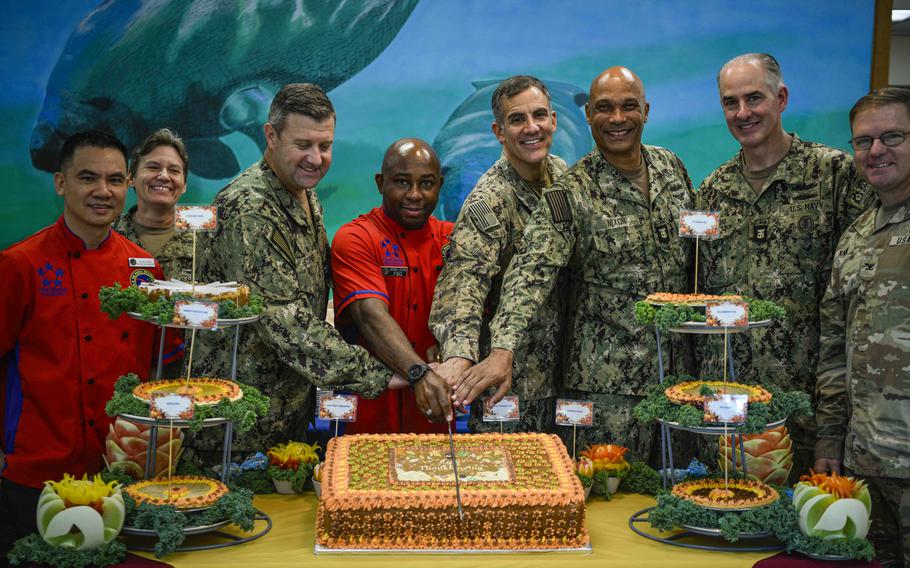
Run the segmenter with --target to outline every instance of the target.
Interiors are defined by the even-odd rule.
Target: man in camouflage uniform
[[[152,134],[133,150],[130,161],[130,175],[137,197],[137,205],[122,213],[114,223],[112,228],[133,242],[148,250],[160,264],[167,278],[190,282],[192,278],[193,237],[189,231],[179,231],[174,229],[175,209],[178,201],[185,191],[188,171],[188,157],[183,141],[170,130],[162,129]]]
[[[218,227],[211,237],[202,272],[205,281],[238,281],[249,285],[252,292],[264,296],[265,311],[256,323],[243,329],[237,359],[239,381],[254,385],[270,398],[271,410],[252,431],[240,436],[234,447],[242,451],[263,450],[276,443],[304,439],[315,407],[314,387],[352,390],[369,398],[377,397],[388,385],[392,373],[360,347],[347,344],[325,318],[330,282],[329,246],[323,220],[323,213],[314,188],[330,167],[335,123],[334,109],[323,91],[313,84],[290,84],[282,88],[273,100],[265,130],[268,145],[262,160],[248,168],[217,194],[213,204],[218,207]],[[230,372],[233,330],[226,333],[214,332],[217,341],[198,342],[199,370],[225,377]],[[448,390],[443,379],[430,374],[415,387],[426,390],[438,403],[438,408],[448,408]],[[434,412],[432,418],[438,422],[447,418],[442,412]]]
[[[466,369],[490,353],[489,323],[500,302],[502,279],[514,255],[525,247],[522,236],[529,216],[540,200],[541,191],[567,170],[564,160],[549,153],[557,123],[547,88],[540,80],[529,76],[516,76],[503,80],[492,95],[493,118],[492,131],[504,148],[502,156],[479,180],[465,201],[450,239],[450,246],[444,270],[437,284],[429,325],[440,344],[440,354],[444,363],[440,372],[450,374],[454,383]],[[475,432],[499,430],[500,424],[483,422],[483,405],[488,399],[492,405],[509,392],[519,397],[520,421],[502,423],[503,431],[553,431],[556,388],[561,374],[560,341],[564,327],[565,298],[557,286],[550,293],[531,322],[515,352],[511,386],[504,382],[493,397],[482,396],[471,406],[470,429]]]
[[[658,381],[657,350],[653,330],[634,321],[634,303],[652,291],[687,291],[692,247],[689,240],[677,239],[679,211],[693,207],[692,185],[681,159],[666,149],[640,144],[649,108],[640,79],[628,69],[614,66],[600,74],[592,83],[585,114],[597,147],[543,192],[543,198],[528,220],[522,252],[514,256],[504,279],[502,300],[491,325],[491,355],[467,371],[455,395],[460,402],[469,401],[485,388],[486,384],[511,371],[513,354],[555,284],[560,270],[565,269],[569,288],[558,292],[568,300],[564,397],[595,401],[594,428],[578,430],[578,446],[609,441],[630,447],[632,459],[648,460],[655,428],[636,423],[630,410],[640,401],[647,386]],[[671,347],[668,340],[665,346],[667,370],[685,360],[680,343]],[[571,428],[559,429],[571,445]]]
[[[851,110],[850,117],[857,169],[875,190],[879,200],[847,229],[837,246],[829,284],[821,305],[821,348],[816,387],[818,438],[815,448],[815,471],[840,471],[842,465],[869,483],[873,518],[869,537],[875,546],[878,560],[885,566],[910,566],[910,139],[910,88],[886,88],[862,97]]]
[[[745,54],[726,63],[718,75],[718,86],[728,128],[741,145],[741,151],[707,177],[697,193],[697,209],[720,212],[720,239],[705,242],[700,248],[699,291],[710,294],[739,293],[777,303],[787,310],[786,318],[768,327],[732,337],[735,380],[770,385],[785,390],[812,393],[818,354],[819,320],[818,307],[828,279],[834,247],[840,234],[868,206],[871,196],[868,186],[857,177],[849,154],[801,139],[784,131],[780,118],[789,98],[777,61],[768,54]],[[788,422],[794,449],[793,480],[804,474],[813,463],[814,419],[800,416]],[[722,377],[723,341],[697,341],[698,350],[707,350],[701,362],[701,377]]]

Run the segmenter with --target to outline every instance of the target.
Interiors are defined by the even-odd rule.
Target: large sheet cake
[[[588,546],[589,540],[584,521],[584,494],[564,446],[557,436],[544,434],[467,434],[454,436],[464,518],[459,519],[448,437],[440,434],[398,434],[390,435],[349,435],[329,441],[323,475],[322,499],[317,513],[316,544],[328,549],[576,549]]]

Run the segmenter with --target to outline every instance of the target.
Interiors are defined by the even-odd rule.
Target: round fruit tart
[[[167,479],[143,480],[127,486],[123,490],[132,497],[137,504],[148,503],[154,505],[171,505],[178,509],[188,509],[209,507],[228,492],[228,487],[219,481],[199,476],[177,476]]]
[[[770,504],[777,500],[779,496],[775,489],[759,481],[744,479],[731,479],[726,482],[722,479],[702,479],[676,484],[672,490],[673,495],[691,501],[700,506],[711,509],[720,509],[739,510],[753,508]]]
[[[147,403],[155,396],[169,394],[191,395],[196,405],[215,405],[223,399],[227,399],[233,402],[242,398],[243,393],[238,384],[229,380],[213,378],[194,378],[184,379],[176,379],[152,381],[140,384],[133,389],[133,396]]]
[[[702,380],[700,381],[690,381],[682,382],[667,388],[665,394],[669,400],[676,403],[702,405],[705,396],[702,392],[703,387],[707,387],[716,394],[747,394],[749,403],[763,402],[768,403],[772,397],[771,393],[762,387],[755,385],[749,385],[733,382],[726,382],[717,380],[709,381]]]

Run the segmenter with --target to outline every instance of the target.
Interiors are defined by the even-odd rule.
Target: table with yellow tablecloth
[[[256,541],[222,549],[173,553],[162,560],[177,567],[222,567],[239,566],[261,568],[296,566],[363,566],[394,565],[399,568],[424,566],[429,562],[445,567],[476,568],[480,562],[487,566],[512,566],[519,568],[546,564],[547,568],[594,565],[615,567],[632,566],[719,568],[751,567],[757,561],[774,553],[709,552],[682,548],[659,543],[643,538],[630,530],[627,522],[632,514],[653,504],[654,499],[639,495],[618,493],[610,503],[597,496],[588,501],[586,519],[593,550],[591,554],[563,553],[453,554],[437,555],[380,553],[367,555],[314,554],[314,532],[317,500],[313,492],[300,495],[262,495],[255,498],[255,506],[269,515],[273,523],[272,531]],[[704,539],[701,543],[718,542],[713,539]],[[257,531],[263,523],[257,522]]]

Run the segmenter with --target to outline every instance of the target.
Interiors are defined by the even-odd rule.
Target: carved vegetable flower
[[[296,469],[302,464],[316,464],[319,460],[316,450],[320,447],[317,443],[311,445],[300,442],[289,442],[285,444],[280,444],[268,450],[267,454],[271,465],[280,469]]]
[[[595,469],[594,462],[590,458],[586,457],[582,457],[577,460],[576,467],[576,471],[579,475],[583,475],[590,478],[594,478]]]
[[[628,452],[628,448],[612,444],[597,444],[588,448],[580,454],[593,462],[594,472],[606,471],[609,476],[619,476],[629,469],[630,465],[624,458],[625,454]]]
[[[793,503],[798,513],[800,530],[807,536],[816,536],[828,539],[842,539],[863,538],[868,534],[871,512],[871,500],[865,482],[836,474],[817,474],[810,470],[811,475],[802,476],[801,480],[794,488]]]
[[[105,483],[98,474],[90,482],[85,475],[80,481],[65,473],[63,480],[58,482],[48,481],[39,497],[37,512],[37,524],[40,536],[53,546],[70,547],[81,550],[95,548],[114,539],[119,533],[123,524],[125,513],[125,507],[119,484],[113,482]]]

